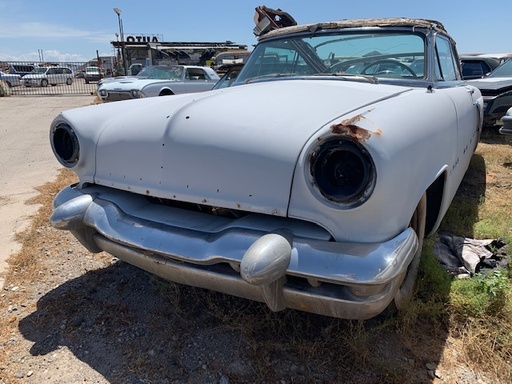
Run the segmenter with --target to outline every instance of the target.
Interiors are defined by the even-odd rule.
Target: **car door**
[[[68,83],[68,79],[72,79],[73,77],[72,71],[68,68],[62,68],[62,82],[63,84],[67,84]]]
[[[49,84],[55,85],[57,82],[58,77],[57,76],[57,69],[55,68],[49,68],[46,72],[46,77],[48,80]]]
[[[475,88],[467,85],[461,81],[460,67],[457,63],[455,47],[449,40],[440,36],[436,36],[436,79],[440,84],[438,92],[442,92],[451,99],[454,107],[454,112],[453,116],[446,116],[447,122],[447,129],[456,129],[457,139],[457,148],[454,148],[454,164],[450,172],[455,175],[451,179],[458,183],[462,179],[473,152],[478,142],[482,125],[482,110],[483,100],[479,91]],[[443,87],[442,83],[452,84],[453,86]]]
[[[66,76],[64,72],[64,68],[56,68],[56,84],[61,84],[65,83],[66,80]]]

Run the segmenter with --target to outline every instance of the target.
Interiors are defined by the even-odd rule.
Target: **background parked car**
[[[468,81],[468,83],[479,88],[483,96],[484,102],[484,124],[488,126],[494,125],[506,114],[508,109],[512,107],[512,60],[509,59],[504,62],[492,72],[483,78]]]
[[[21,76],[17,74],[11,74],[0,71],[0,81],[4,81],[9,87],[20,86],[21,86]]]
[[[498,58],[481,56],[474,56],[464,55],[459,58],[461,59],[462,73],[463,78],[467,80],[481,78],[489,73],[500,65],[500,61]]]
[[[216,72],[223,74],[219,81],[215,85],[212,89],[219,89],[231,86],[231,85],[235,80],[242,68],[243,68],[244,64],[238,64],[230,64],[224,65],[218,68]]]
[[[144,67],[144,65],[139,63],[134,63],[130,65],[128,69],[128,73],[126,73],[130,76],[136,76]]]
[[[23,85],[28,86],[38,86],[45,87],[49,85],[49,84],[53,86],[59,84],[63,84],[72,85],[74,75],[70,68],[64,67],[51,67],[39,67],[35,68],[32,72],[26,75],[22,79]]]
[[[12,74],[16,74],[21,76],[22,77],[31,72],[34,70],[35,66],[31,64],[21,63],[17,63],[15,64],[10,64],[9,67],[9,73]]]
[[[161,65],[159,66],[151,66],[143,68],[135,77],[123,77],[119,79],[113,78],[106,81],[102,81],[97,90],[98,96],[104,101],[115,101],[147,97],[162,96],[205,91],[213,89],[212,88],[220,78],[212,68],[199,66]]]
[[[502,120],[503,124],[499,131],[501,135],[505,135],[506,139],[508,142],[512,142],[512,106],[503,117]]]
[[[218,74],[222,75],[233,65],[242,65],[246,63],[252,51],[242,50],[233,50],[229,51],[218,53],[213,59],[212,67]]]
[[[88,84],[92,81],[97,82],[103,77],[100,68],[96,66],[90,66],[85,68],[84,75],[84,79],[86,84]]]

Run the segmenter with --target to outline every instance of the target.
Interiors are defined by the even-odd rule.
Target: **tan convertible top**
[[[271,37],[280,36],[298,32],[309,31],[313,32],[317,30],[352,28],[386,27],[403,26],[433,29],[447,33],[443,25],[439,22],[435,20],[408,18],[373,18],[371,19],[362,19],[344,20],[298,25],[273,30],[262,36],[262,40]]]

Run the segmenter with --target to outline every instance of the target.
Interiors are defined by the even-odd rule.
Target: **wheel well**
[[[426,223],[425,234],[427,235],[431,234],[440,212],[444,191],[445,182],[446,176],[444,172],[431,184],[427,190],[427,206]]]
[[[165,88],[167,89],[162,89],[160,92],[159,96],[175,95],[174,94],[172,91],[172,90]]]

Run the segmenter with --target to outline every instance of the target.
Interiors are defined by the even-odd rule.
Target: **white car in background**
[[[28,74],[22,77],[22,81],[23,85],[28,86],[38,86],[45,87],[49,85],[56,86],[54,85],[63,84],[70,85],[73,83],[73,79],[74,75],[71,69],[67,67],[59,67],[52,66],[48,67],[37,67]]]
[[[21,86],[21,76],[17,74],[11,74],[1,71],[0,72],[0,81],[4,81],[8,86],[9,87]]]
[[[208,67],[180,65],[160,65],[145,67],[135,76],[122,77],[118,79],[114,78],[102,81],[97,88],[97,94],[103,101],[107,102],[158,96],[164,96],[200,92],[211,90],[220,78],[214,70]]]

